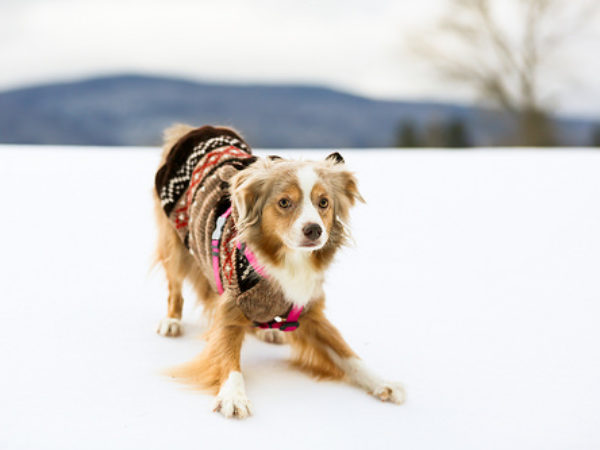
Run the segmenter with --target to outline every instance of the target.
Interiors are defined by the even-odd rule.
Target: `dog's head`
[[[231,186],[232,201],[237,214],[237,224],[241,239],[267,257],[274,263],[279,263],[287,251],[300,251],[313,252],[324,260],[329,260],[335,250],[347,240],[348,232],[345,224],[350,209],[357,200],[364,201],[358,190],[355,176],[346,169],[344,161],[339,153],[333,153],[321,162],[292,161],[276,157],[259,159],[232,179]]]

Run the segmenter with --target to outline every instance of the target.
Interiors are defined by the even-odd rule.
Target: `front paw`
[[[213,411],[221,413],[224,416],[228,418],[238,418],[242,419],[252,415],[252,410],[250,402],[245,394],[219,394],[216,398],[213,404]]]
[[[157,329],[157,333],[162,336],[169,337],[174,337],[178,336],[182,334],[182,327],[180,319],[165,317],[159,323]]]
[[[236,417],[237,418],[246,418],[252,414],[250,402],[246,395],[244,381],[242,375],[239,371],[231,371],[227,379],[222,385],[216,398],[213,405],[213,411],[218,412],[228,418]]]
[[[382,385],[377,387],[373,392],[373,395],[383,401],[387,402],[391,402],[397,404],[401,404],[405,402],[406,398],[406,393],[404,387],[399,383],[383,383]]]

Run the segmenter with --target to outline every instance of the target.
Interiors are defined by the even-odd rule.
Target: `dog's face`
[[[275,261],[291,250],[311,252],[333,250],[343,243],[346,234],[344,226],[350,207],[358,200],[363,200],[357,188],[356,180],[353,174],[346,170],[343,159],[337,152],[318,162],[300,162],[274,158],[260,159],[234,177],[231,184],[232,199],[238,215],[238,225],[242,239]]]

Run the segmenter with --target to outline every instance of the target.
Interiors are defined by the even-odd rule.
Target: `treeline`
[[[595,128],[593,133],[592,140],[592,146],[596,147],[600,147],[600,124],[597,124]]]
[[[401,122],[396,133],[395,146],[402,148],[417,148],[421,147],[446,148],[466,148],[478,145],[464,121],[457,119],[452,119],[447,121],[434,121],[424,125],[418,125],[415,121],[407,120]],[[548,121],[544,134],[547,139],[537,141],[536,146],[543,147],[562,146],[558,140],[552,137],[556,135]],[[505,141],[495,143],[495,145],[513,146],[518,145],[527,146],[532,140],[525,141],[517,136],[508,134]],[[592,147],[600,147],[600,123],[592,130],[588,145]]]
[[[459,119],[455,119],[445,122],[432,122],[422,127],[417,126],[414,122],[408,120],[401,123],[398,129],[396,141],[396,146],[406,148],[427,147],[450,148],[464,148],[474,146],[473,141],[463,121]]]

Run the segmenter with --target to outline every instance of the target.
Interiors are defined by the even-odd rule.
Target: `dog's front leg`
[[[246,394],[244,380],[241,371],[237,370],[231,370],[224,383],[221,384],[218,394],[213,404],[213,411],[219,412],[226,417],[230,418],[234,417],[241,418],[246,418],[252,414],[251,404]]]
[[[244,381],[241,371],[240,362],[241,349],[245,334],[250,324],[226,293],[219,300],[211,327],[206,334],[207,344],[200,355],[194,360],[169,372],[172,376],[183,379],[202,388],[211,390],[217,394],[213,406],[213,410],[222,414],[227,417],[233,417],[244,418],[251,415],[251,405],[246,395]]]
[[[350,382],[383,401],[389,401],[398,404],[404,403],[406,396],[405,390],[401,383],[386,381],[370,370],[360,358],[356,357],[342,357],[333,349],[329,347],[328,352],[331,358],[339,368],[343,371]]]
[[[386,381],[370,370],[360,358],[355,354],[344,340],[338,330],[328,321],[323,312],[322,303],[310,309],[301,320],[301,326],[296,330],[290,333],[289,339],[296,352],[296,364],[319,376],[335,378],[345,378],[350,382],[383,401],[388,401],[398,404],[404,403],[406,397],[405,390],[401,384]]]
[[[215,319],[208,336],[208,344],[206,349],[214,368],[218,367],[219,375],[219,390],[213,406],[213,410],[222,414],[226,417],[233,417],[244,418],[252,414],[251,405],[246,395],[244,379],[241,372],[240,357],[243,340],[248,325],[248,321],[230,299],[229,300],[226,293],[216,312]]]

